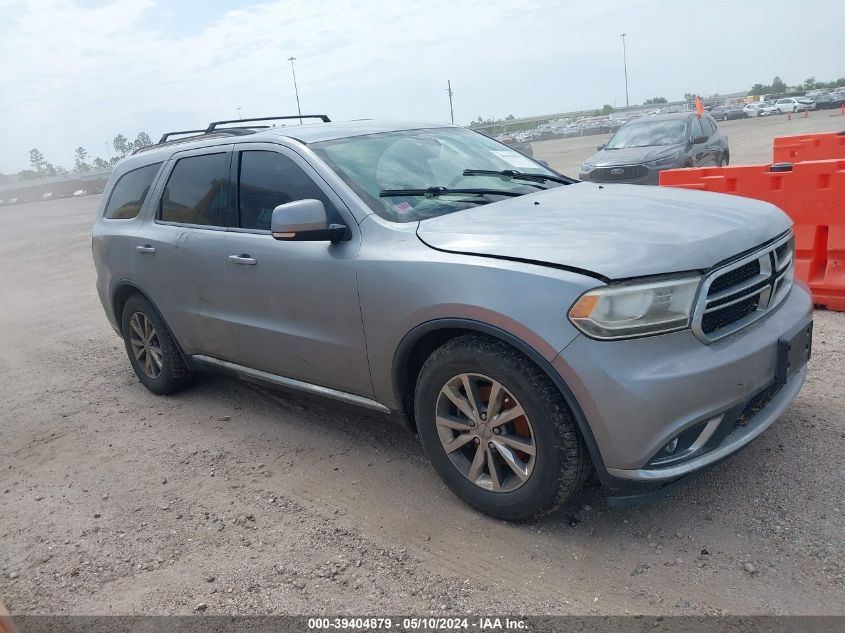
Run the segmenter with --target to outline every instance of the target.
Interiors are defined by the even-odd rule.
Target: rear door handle
[[[146,245],[140,245],[136,246],[136,251],[143,254],[154,254],[156,251],[155,247],[148,244]]]
[[[242,254],[240,255],[230,255],[228,258],[231,263],[242,265],[256,265],[257,261],[253,258],[246,254]]]

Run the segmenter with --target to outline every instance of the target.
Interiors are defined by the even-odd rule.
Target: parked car
[[[482,512],[509,520],[544,514],[577,492],[592,470],[608,487],[666,484],[718,461],[752,441],[787,409],[805,381],[813,305],[806,285],[793,282],[792,220],[772,205],[748,198],[680,189],[607,186],[573,181],[489,138],[461,127],[363,121],[252,129],[246,119],[235,132],[213,122],[206,135],[153,145],[119,162],[110,176],[92,232],[99,298],[140,382],[155,394],[169,394],[188,386],[198,371],[221,371],[262,383],[317,394],[393,415],[416,431],[433,468],[459,497]],[[675,140],[678,153],[701,144],[687,124],[710,119],[676,115],[650,121],[662,129],[623,126],[627,140]]]
[[[781,114],[790,113],[796,113],[800,111],[805,111],[814,109],[814,105],[813,100],[801,98],[789,97],[787,98],[778,99],[775,103],[775,105]]]
[[[624,183],[657,185],[660,171],[672,168],[728,164],[729,160],[728,140],[719,130],[714,120],[708,114],[698,115],[692,112],[658,115],[629,122],[621,127],[606,144],[598,147],[599,151],[582,163],[580,179],[602,183]]]
[[[764,117],[782,113],[778,106],[774,102],[766,101],[758,102],[747,104],[743,109],[749,117]]]
[[[82,197],[87,195],[88,193],[86,189],[78,189],[73,192],[72,197]]]
[[[44,192],[40,197],[41,200],[48,200],[52,198],[53,196],[52,192]]]
[[[815,109],[827,109],[840,108],[845,102],[845,91],[833,91],[817,94],[813,98]]]
[[[716,121],[723,121],[744,118],[748,116],[742,106],[734,105],[728,106],[717,106],[711,109],[709,113]]]
[[[9,205],[18,203],[19,202],[19,198],[17,197],[11,197],[7,202]]]

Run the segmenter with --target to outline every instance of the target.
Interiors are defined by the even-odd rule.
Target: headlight
[[[581,167],[582,171],[582,172],[587,173],[595,169],[596,165],[588,162],[584,162]]]
[[[632,283],[614,284],[588,291],[579,298],[569,310],[569,318],[576,327],[588,336],[599,339],[616,339],[637,337],[669,332],[689,327],[695,298],[701,277],[687,277],[646,283]]]
[[[674,163],[677,159],[679,155],[677,152],[673,154],[655,160],[649,161],[648,160],[647,164],[653,166],[661,166],[668,165]]]

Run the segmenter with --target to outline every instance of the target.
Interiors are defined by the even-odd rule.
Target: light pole
[[[292,56],[287,59],[291,62],[292,73],[295,91],[299,118],[300,124],[302,124],[301,112],[297,85],[294,65],[295,57]]]
[[[241,107],[237,107],[238,114],[239,120],[242,120],[241,112],[242,108]]]
[[[624,72],[625,82],[626,104],[626,109],[630,106],[629,102],[628,91],[627,65],[626,54],[626,43],[625,39],[626,37],[626,33],[622,33],[620,37],[621,37],[623,46],[623,58]]]
[[[112,158],[109,144],[106,140],[104,143],[106,147],[108,156],[109,158],[109,163],[111,163],[111,160]]]
[[[450,80],[447,80],[447,93],[449,98],[450,108],[451,123],[454,124],[454,120],[453,101],[452,102],[453,93]]]

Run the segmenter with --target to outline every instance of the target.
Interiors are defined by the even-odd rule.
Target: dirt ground
[[[155,397],[133,375],[121,343],[107,323],[95,292],[89,232],[98,197],[88,197],[0,209],[0,597],[13,614],[188,614],[204,608],[205,613],[414,614],[510,613],[515,614],[845,614],[845,472],[841,462],[845,449],[845,314],[817,312],[815,346],[807,385],[788,412],[753,444],[669,497],[642,508],[608,509],[601,488],[591,488],[557,513],[535,524],[509,524],[480,516],[453,497],[428,466],[416,439],[379,416],[299,395],[269,392],[233,379],[211,376],[177,397]],[[746,121],[725,125],[740,130],[770,121]]]

